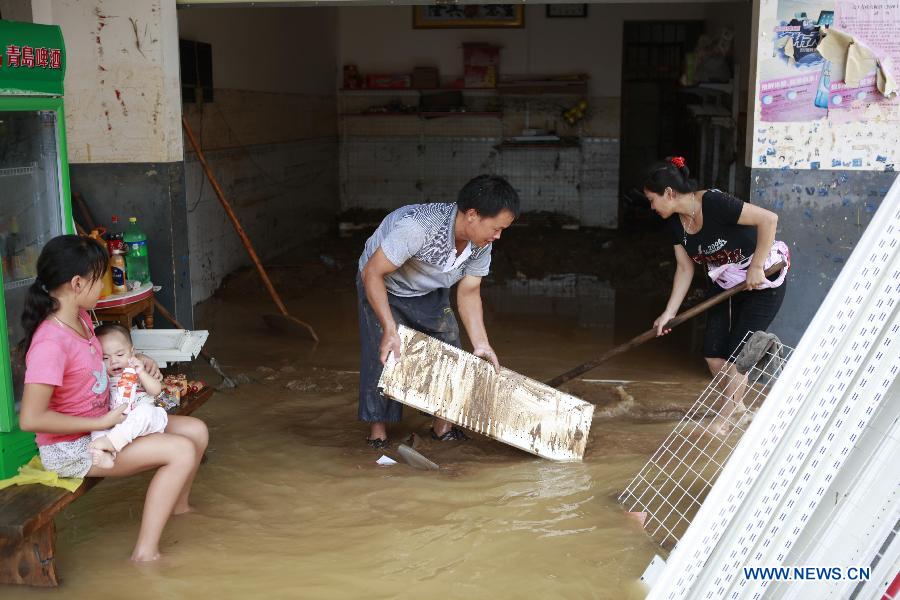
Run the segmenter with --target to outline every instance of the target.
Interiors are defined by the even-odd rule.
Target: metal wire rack
[[[663,549],[672,550],[686,530],[744,432],[779,376],[794,349],[775,340],[764,349],[746,373],[742,375],[735,365],[747,362],[748,355],[733,354],[704,390],[696,401],[618,498],[627,511],[638,515],[645,530]],[[754,333],[746,334],[742,346],[749,347],[748,342]]]

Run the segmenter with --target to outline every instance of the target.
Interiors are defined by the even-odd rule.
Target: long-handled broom
[[[657,337],[657,328],[652,328],[624,343],[611,349],[599,357],[584,363],[546,382],[548,386],[555,388],[588,371],[593,369],[608,360]],[[671,329],[704,312],[710,308],[747,289],[747,284],[744,282],[704,301],[677,315],[665,325],[664,329]],[[765,271],[767,277],[779,271],[786,266],[785,262],[780,261]]]

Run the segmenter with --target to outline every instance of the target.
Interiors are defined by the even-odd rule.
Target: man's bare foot
[[[439,418],[435,418],[432,425],[432,429],[434,433],[437,437],[443,436],[453,428],[453,424],[448,421]]]
[[[388,439],[388,435],[386,429],[386,424],[383,422],[373,422],[370,426],[370,433],[368,439],[371,440],[384,439],[384,440]]]
[[[101,468],[108,469],[114,466],[115,449],[108,437],[104,436],[93,441],[89,445],[89,451],[91,455],[93,465]]]
[[[147,563],[156,561],[160,559],[161,555],[157,549],[146,551],[135,548],[131,557],[131,561],[138,563]]]

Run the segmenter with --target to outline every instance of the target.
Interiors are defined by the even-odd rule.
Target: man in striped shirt
[[[357,285],[361,343],[359,419],[370,424],[369,444],[377,448],[388,446],[387,422],[400,422],[403,406],[379,393],[377,384],[388,354],[400,355],[400,341],[397,330],[398,322],[457,347],[461,346],[458,322],[449,302],[450,287],[457,284],[457,307],[476,356],[482,357],[499,370],[499,361],[489,342],[484,324],[480,290],[481,280],[489,271],[492,244],[519,215],[519,198],[512,186],[500,176],[481,175],[468,182],[460,192],[456,203],[435,203],[404,206],[388,215],[367,242],[360,258]],[[467,439],[466,435],[446,421],[435,417],[431,432],[433,437],[442,441]]]

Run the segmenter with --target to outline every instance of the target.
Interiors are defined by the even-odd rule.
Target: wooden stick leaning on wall
[[[309,335],[316,343],[320,340],[311,325],[290,315],[285,305],[270,279],[262,263],[231,205],[225,196],[202,151],[186,118],[182,116],[182,125],[190,144],[194,150],[200,163],[218,198],[256,268],[269,294],[281,314],[265,314],[261,316],[271,328],[284,331],[303,332]]]

